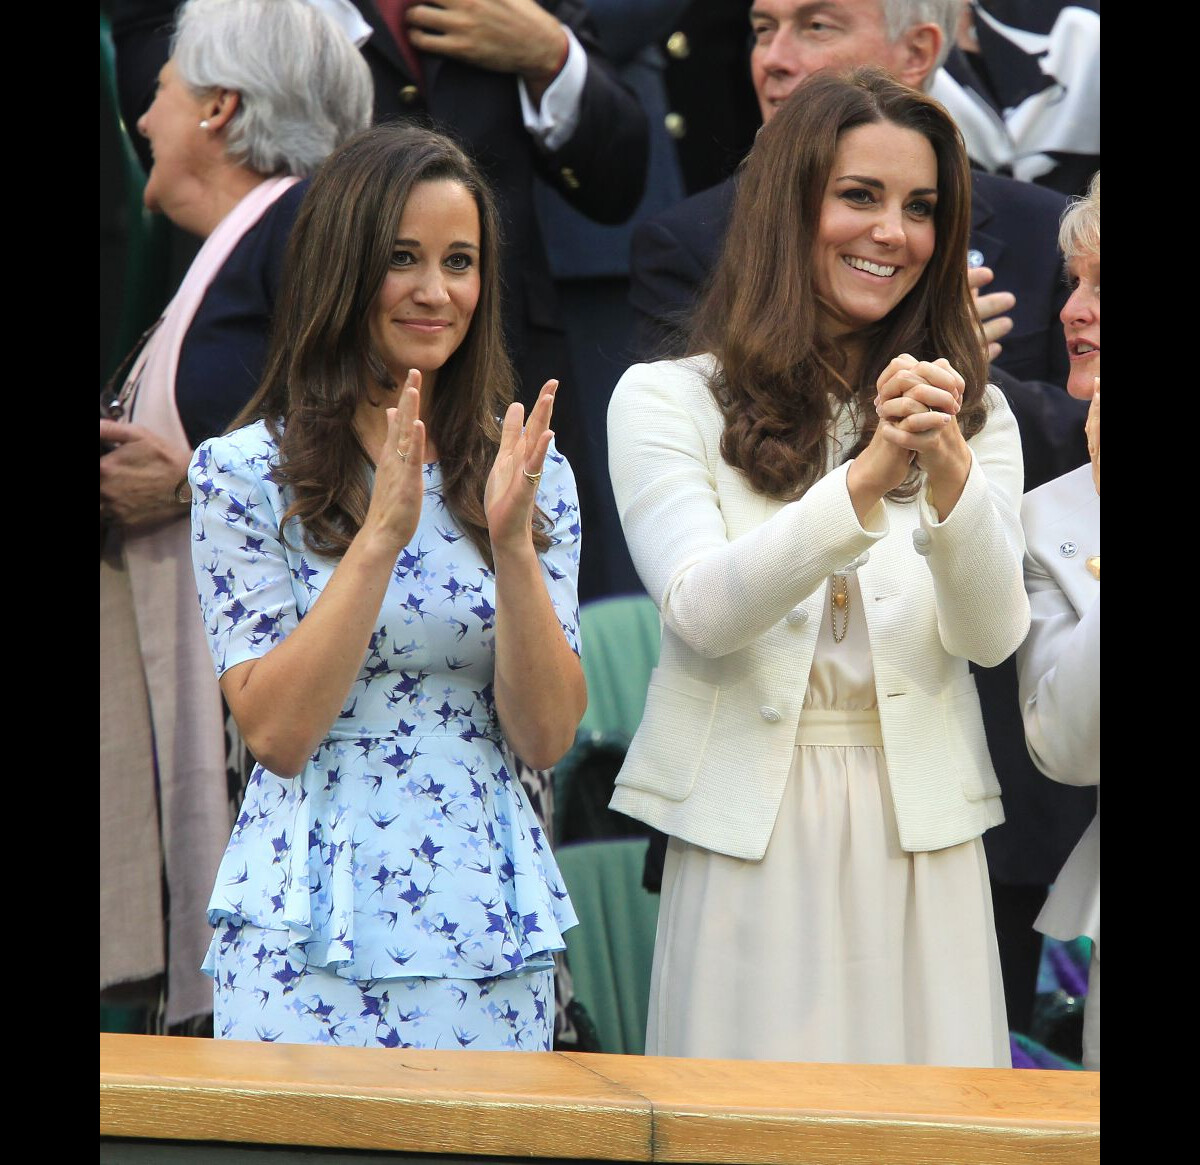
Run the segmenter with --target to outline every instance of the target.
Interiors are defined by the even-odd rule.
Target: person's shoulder
[[[993,371],[989,366],[989,379],[984,387],[984,404],[990,413],[998,409],[1012,412],[1012,407],[1007,395],[996,379],[992,379]]]
[[[292,185],[277,198],[266,213],[290,218],[294,218],[311,184],[311,177],[304,177]]]
[[[688,228],[720,229],[727,221],[735,189],[735,179],[729,178],[714,186],[690,195],[671,206],[646,219],[639,225],[638,230],[665,230],[674,234]]]
[[[260,233],[269,236],[282,235],[285,240],[289,234],[299,212],[300,206],[311,182],[310,178],[304,178],[290,186],[279,195],[266,209],[256,225]]]
[[[709,384],[716,367],[715,358],[709,353],[697,355],[633,364],[621,375],[613,394],[613,399],[626,399],[640,414],[648,398],[660,399],[668,398],[681,401],[710,400]]]
[[[269,471],[269,464],[278,448],[263,420],[258,420],[232,431],[206,439],[197,448],[195,459],[199,465],[211,468],[223,467],[227,470],[235,466],[244,468],[263,477]]]
[[[1053,517],[1099,500],[1095,490],[1091,464],[1087,463],[1037,487],[1025,494],[1022,500],[1022,520],[1036,521],[1040,518]]]
[[[1085,541],[1098,534],[1100,519],[1099,501],[1089,462],[1031,490],[1022,497],[1020,516],[1029,557],[1044,563],[1052,575],[1062,567],[1070,552],[1066,542]]]
[[[1022,214],[1034,214],[1053,217],[1056,222],[1068,203],[1068,197],[1057,190],[1028,181],[1021,180],[973,169],[971,173],[975,198],[995,208],[1019,208]]]

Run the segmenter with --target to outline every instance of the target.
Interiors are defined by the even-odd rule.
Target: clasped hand
[[[902,484],[914,460],[927,475],[932,488],[952,505],[970,469],[970,454],[956,420],[966,383],[945,357],[923,362],[906,353],[893,358],[878,379],[875,403],[880,423],[860,458],[864,462],[859,472],[878,487],[880,496]]]
[[[100,419],[100,441],[112,447],[99,458],[99,505],[101,519],[129,526],[141,525],[181,516],[184,512],[174,497],[175,489],[187,471],[191,451],[170,446],[162,437],[141,425]]]

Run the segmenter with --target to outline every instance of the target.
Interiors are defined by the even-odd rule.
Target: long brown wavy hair
[[[786,501],[801,495],[824,471],[832,421],[830,399],[850,403],[858,420],[858,440],[843,458],[854,457],[866,447],[878,423],[873,403],[878,376],[894,356],[906,351],[922,361],[945,356],[967,382],[958,422],[966,437],[984,426],[986,369],[978,318],[966,279],[971,189],[968,158],[957,127],[941,105],[871,66],[842,74],[818,72],[801,84],[761,131],[742,168],[721,257],[693,318],[688,353],[712,352],[719,362],[709,385],[726,421],[720,448],[725,461],[743,472],[757,491]],[[938,191],[934,253],[916,285],[885,318],[854,334],[863,351],[856,372],[851,372],[844,348],[824,331],[822,302],[815,289],[812,261],[825,193],[842,135],[856,127],[885,121],[924,135],[936,153]],[[903,499],[915,496],[920,478],[916,468],[889,497]]]
[[[271,476],[293,493],[282,522],[298,517],[306,545],[314,552],[340,558],[362,525],[368,509],[371,460],[353,424],[359,403],[399,389],[370,339],[369,312],[387,273],[400,218],[417,183],[449,179],[462,184],[475,199],[480,218],[480,296],[463,342],[439,370],[427,425],[438,453],[444,503],[489,565],[493,563],[483,500],[485,483],[500,442],[500,420],[514,397],[515,378],[500,323],[499,222],[492,195],[475,165],[451,139],[425,128],[383,124],[359,132],[328,157],[304,195],[287,248],[264,373],[260,387],[229,428],[263,420],[279,447]],[[548,519],[535,510],[532,538],[539,552],[549,547]]]

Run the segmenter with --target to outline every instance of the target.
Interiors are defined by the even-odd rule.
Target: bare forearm
[[[532,768],[546,768],[559,761],[571,744],[586,705],[586,693],[581,664],[566,639],[545,586],[537,556],[531,545],[521,551],[496,553],[496,658],[494,691],[499,722],[513,751]]]
[[[397,554],[389,539],[364,529],[357,535],[316,603],[289,635],[262,658],[231,668],[222,679],[223,692],[252,753],[266,768],[283,777],[296,776],[330,730],[360,672]]]

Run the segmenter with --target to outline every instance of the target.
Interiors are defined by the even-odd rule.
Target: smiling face
[[[379,355],[398,384],[403,384],[409,370],[416,367],[423,373],[423,398],[433,389],[438,371],[464,340],[480,296],[480,217],[474,196],[458,181],[446,179],[421,182],[414,186],[403,211],[394,242],[388,272],[371,308],[370,335]]]
[[[916,83],[907,76],[904,41],[889,42],[880,0],[755,0],[749,12],[753,41],[751,53],[751,75],[764,123],[768,121],[781,103],[802,80],[821,69],[842,69],[869,64],[881,66],[912,85]]]
[[[1094,378],[1100,375],[1100,258],[1098,254],[1073,257],[1066,265],[1072,291],[1060,314],[1069,358],[1068,393],[1079,399],[1090,399],[1094,391]]]
[[[153,158],[153,165],[143,192],[144,205],[151,211],[166,213],[185,196],[189,179],[195,175],[207,150],[206,131],[200,127],[207,104],[205,99],[195,97],[180,78],[172,61],[168,60],[159,73],[154,101],[137,122],[137,130],[148,140]]]
[[[932,145],[921,133],[883,121],[851,129],[842,135],[823,199],[813,261],[815,288],[825,305],[827,335],[837,335],[858,330],[885,317],[916,285],[935,250],[934,210],[937,199],[937,161]]]

